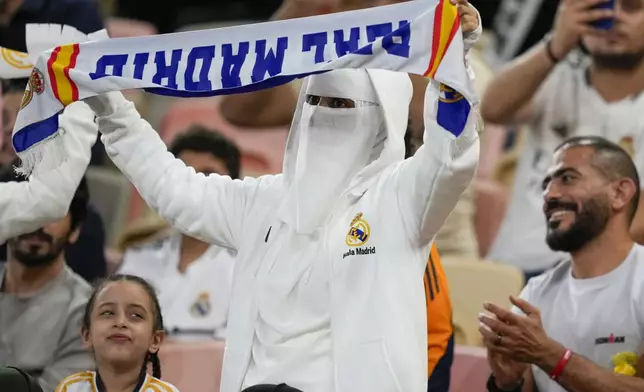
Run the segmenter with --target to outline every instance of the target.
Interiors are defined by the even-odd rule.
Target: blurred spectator
[[[216,245],[209,244],[171,230],[169,236],[126,250],[123,262],[117,273],[135,275],[146,279],[157,289],[166,328],[172,336],[182,338],[199,337],[203,338],[224,337],[228,312],[234,264],[234,254],[228,250]],[[234,144],[217,133],[197,126],[178,137],[169,148],[172,153],[197,172],[206,175],[213,173],[239,178],[240,169],[240,152]]]
[[[566,137],[580,135],[598,135],[620,144],[635,157],[635,162],[640,168],[644,161],[644,138],[641,116],[644,105],[644,61],[644,2],[640,0],[617,0],[615,11],[591,9],[591,3],[572,0],[562,0],[552,35],[547,36],[543,42],[519,58],[500,73],[491,83],[482,100],[481,113],[488,123],[528,123],[530,129],[520,158],[514,187],[509,207],[489,256],[493,260],[512,264],[524,270],[527,278],[539,274],[566,256],[550,250],[543,241],[546,231],[546,223],[541,212],[541,182],[548,164],[551,151]],[[589,22],[614,15],[614,28],[608,32],[591,28]],[[633,232],[638,242],[643,240],[644,216],[639,214],[634,221]],[[574,50],[581,42],[590,55],[584,56]]]
[[[0,4],[0,46],[15,50],[26,52],[25,31],[25,24],[32,23],[47,23],[67,25],[74,27],[84,33],[88,34],[103,29],[103,23],[98,0],[3,0]]]
[[[493,34],[492,40],[486,51],[486,57],[494,68],[498,68],[526,51],[539,42],[544,35],[549,31],[556,13],[559,1],[549,0],[498,0],[492,1],[486,0],[472,1],[475,6],[486,4],[485,10],[494,16],[487,22],[491,22],[490,28]],[[493,6],[497,9],[489,9]]]
[[[80,275],[90,283],[106,275],[105,238],[104,223],[95,208],[90,204],[87,208],[86,218],[80,228],[80,235],[77,241],[66,246],[66,261],[73,271]],[[5,136],[5,142],[0,152],[0,167],[6,166],[8,171],[13,166],[19,166],[19,161],[11,143],[11,134],[22,98],[24,88],[27,83],[27,79],[4,80],[5,89],[3,113]],[[6,261],[7,256],[6,245],[2,244],[0,238],[0,261]],[[93,132],[89,129],[85,138],[98,137],[95,128]],[[84,157],[78,161],[79,166],[86,162]],[[90,148],[84,144],[81,144],[80,148]],[[77,145],[69,148],[79,148]],[[79,156],[85,154],[78,152]],[[72,175],[70,172],[65,174]]]
[[[494,305],[486,305],[485,309],[495,315],[496,319],[482,315],[483,326],[480,330],[488,350],[488,357],[493,373],[490,382],[505,391],[573,391],[595,392],[644,390],[644,380],[629,376],[643,377],[636,369],[642,362],[642,332],[644,328],[644,248],[634,243],[628,232],[640,199],[640,180],[634,164],[627,152],[617,145],[599,137],[577,137],[568,140],[556,149],[544,180],[543,212],[548,222],[547,243],[552,249],[570,253],[570,258],[548,272],[530,281],[514,304],[514,313]]]
[[[91,368],[93,364],[91,356],[82,346],[80,324],[85,304],[90,294],[91,288],[83,279],[66,266],[64,249],[66,244],[75,242],[79,235],[79,228],[86,216],[89,195],[86,183],[82,181],[71,203],[68,214],[61,220],[48,224],[34,232],[16,237],[8,240],[9,254],[8,262],[0,265],[0,364],[20,367],[39,380],[45,392],[53,392],[60,381],[70,374]],[[12,168],[7,168],[0,175],[0,182],[19,181],[24,179],[16,175]]]
[[[105,253],[105,231],[103,221],[96,209],[89,203],[85,208],[83,221],[78,224],[79,235],[76,240],[65,244],[66,262],[69,267],[88,282],[92,283],[106,276],[107,264]],[[7,244],[0,244],[0,262],[6,261],[8,257]],[[19,161],[16,157],[14,161],[4,166],[2,171],[9,172],[13,172],[13,167],[18,166]],[[27,181],[23,176],[12,175],[10,180],[4,181]],[[89,191],[87,191],[87,198],[89,198]],[[83,178],[82,182],[84,185],[85,181]],[[14,148],[10,147],[12,152]]]
[[[254,127],[287,126],[291,123],[298,98],[301,81],[298,80],[289,84],[250,93],[224,96],[221,102],[221,113],[228,121],[237,126]],[[442,256],[446,259],[450,257],[463,257],[473,259],[479,259],[477,242],[474,227],[474,190],[471,186],[462,196],[457,205],[439,232],[436,241]],[[329,11],[341,11],[396,3],[404,1],[390,0],[323,1],[311,2],[299,0],[285,0],[271,19],[280,20],[310,16]],[[413,145],[419,147],[422,143],[422,136],[424,129],[424,97],[428,82],[424,76],[410,75],[414,92],[410,108],[411,125]],[[475,59],[474,62],[478,68],[482,68],[481,73],[485,73],[485,65]],[[490,79],[482,77],[483,83]],[[492,146],[490,150],[499,150]],[[254,113],[250,117],[247,113]]]

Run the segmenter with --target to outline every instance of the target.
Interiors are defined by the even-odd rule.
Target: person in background
[[[47,224],[35,231],[8,239],[9,258],[5,264],[0,264],[0,364],[20,367],[38,379],[45,392],[53,392],[60,381],[71,374],[94,366],[91,356],[82,346],[80,327],[83,310],[91,291],[89,284],[65,265],[65,244],[76,242],[79,235],[79,228],[86,216],[89,193],[87,185],[83,178],[69,206],[69,212],[60,220]],[[10,166],[0,174],[0,182],[22,181]]]
[[[243,94],[229,95],[222,97],[220,110],[225,119],[234,125],[248,127],[288,126],[291,122],[297,102],[301,79],[294,82],[269,89]],[[474,189],[471,185],[460,199],[455,209],[439,232],[436,241],[443,257],[455,257],[475,260],[479,259],[478,248],[474,224]],[[372,6],[388,5],[401,1],[389,0],[335,0],[309,2],[300,0],[284,0],[281,6],[270,20],[281,20],[311,16],[328,12],[339,12]],[[411,127],[414,140],[422,139],[424,128],[423,110],[424,96],[428,82],[427,78],[415,75],[409,75],[413,86],[413,96],[410,108]],[[469,12],[469,20],[479,20],[474,7],[467,7],[467,2],[459,0],[451,1],[460,4],[460,13]],[[247,113],[254,113],[250,117]]]
[[[644,247],[634,243],[629,232],[640,198],[640,179],[633,161],[623,148],[598,136],[570,138],[557,148],[542,183],[543,192],[543,213],[548,226],[546,242],[551,249],[569,253],[570,257],[548,272],[529,281],[518,299],[510,297],[516,308],[513,312],[493,304],[483,306],[492,316],[482,314],[480,331],[488,351],[488,359],[493,373],[488,383],[488,391],[558,392],[563,390],[589,392],[644,391],[644,381],[639,370],[644,360],[644,291]]]
[[[161,364],[157,355],[165,336],[160,306],[153,287],[143,279],[128,275],[113,275],[97,286],[86,305],[82,321],[83,342],[92,352],[96,365],[93,369],[68,376],[59,385],[56,391],[69,392],[108,392],[117,391],[150,392],[178,392],[177,388],[170,384],[161,380]],[[152,375],[147,374],[148,364],[152,364]]]
[[[68,265],[77,273],[89,282],[93,282],[106,275],[107,263],[104,252],[106,235],[103,220],[95,208],[90,203],[85,221],[81,229],[78,241],[67,246],[66,252]],[[4,143],[0,148],[0,167],[12,165],[17,166],[17,157],[11,142],[11,135],[19,109],[27,79],[4,80],[3,87],[4,104],[2,108],[3,114]],[[83,141],[86,145],[70,147],[75,159],[68,165],[78,165],[71,169],[59,169],[67,175],[71,173],[78,173],[78,179],[88,165],[84,161],[89,160],[90,148],[92,149],[92,155],[103,154],[102,147],[97,146],[98,133],[93,122],[94,114],[85,106],[86,113],[82,113],[82,109],[72,109],[77,114],[69,113],[69,127],[85,127],[89,130],[83,133]],[[1,245],[4,241],[0,234],[0,261],[5,261],[7,256],[6,245]],[[40,208],[57,206],[57,202],[50,201],[39,201]],[[60,184],[56,177],[52,177],[49,191]],[[23,203],[30,200],[23,195],[14,194],[14,196]],[[69,191],[69,198],[77,184],[76,182]],[[66,208],[60,211],[66,214]],[[69,132],[71,136],[77,132]],[[78,121],[87,119],[84,123]],[[0,224],[4,223],[0,219]]]
[[[234,252],[217,245],[212,245],[172,230],[167,236],[126,250],[118,273],[139,276],[147,280],[157,289],[166,327],[171,337],[180,338],[224,338],[226,329],[234,264]],[[175,156],[197,172],[205,175],[216,174],[237,179],[240,173],[240,152],[236,145],[215,131],[195,126],[174,139],[169,149]]]
[[[493,68],[497,69],[536,45],[550,29],[557,11],[559,1],[541,0],[504,0],[496,1],[480,0],[474,2],[475,7],[485,4],[489,7],[495,7],[495,9],[479,10],[483,13],[484,11],[493,12],[493,17],[488,20],[492,23],[489,27],[493,36],[489,46],[485,51],[486,57]]]
[[[76,103],[67,107],[60,117],[59,124],[63,146],[68,155],[59,168],[50,170],[42,169],[34,172],[28,181],[21,177],[19,181],[0,184],[0,243],[4,243],[8,238],[32,231],[51,221],[59,220],[67,214],[70,202],[84,174],[89,161],[90,149],[96,139],[97,127],[94,121],[94,114],[85,103]],[[13,166],[20,162],[15,158],[15,162],[2,169],[8,173],[13,172]]]
[[[23,52],[27,52],[25,37],[25,25],[31,23],[57,24],[71,26],[86,34],[98,31],[104,28],[103,18],[101,14],[99,1],[95,0],[2,0],[0,4],[0,47],[6,48]]]
[[[561,0],[552,33],[546,36],[541,43],[509,65],[494,78],[482,98],[481,113],[486,122],[499,124],[528,123],[529,131],[518,164],[516,179],[507,211],[491,250],[489,259],[513,265],[523,270],[527,280],[553,266],[567,255],[550,250],[543,240],[546,233],[546,224],[541,214],[541,183],[549,163],[550,152],[567,137],[579,135],[598,135],[621,145],[634,157],[637,166],[642,172],[644,161],[644,125],[641,114],[644,109],[644,27],[644,0],[616,0],[614,10],[595,8],[605,0]],[[644,209],[633,220],[632,232],[637,242],[644,242]],[[611,30],[596,29],[590,23],[609,17],[614,22]],[[589,55],[584,57],[576,50],[581,40]]]

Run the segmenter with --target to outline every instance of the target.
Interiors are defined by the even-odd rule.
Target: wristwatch
[[[496,384],[494,375],[492,373],[488,379],[486,386],[487,390],[490,392],[521,392],[523,388],[524,382],[524,377],[523,379],[522,377],[517,386],[512,389],[503,389],[499,388]]]

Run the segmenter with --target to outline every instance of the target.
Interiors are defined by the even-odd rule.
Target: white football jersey
[[[620,266],[604,275],[588,279],[576,279],[572,277],[570,261],[565,261],[550,271],[529,281],[520,296],[540,310],[543,326],[548,336],[571,350],[578,355],[582,355],[599,366],[613,371],[617,364],[614,360],[614,355],[630,353],[635,356],[640,356],[644,347],[644,247],[636,244]],[[533,365],[532,369],[538,392],[564,392],[563,388],[537,367]],[[522,312],[514,307],[515,312]]]
[[[225,334],[229,307],[234,263],[234,254],[226,249],[216,245],[210,246],[205,253],[196,260],[182,273],[178,270],[180,239],[180,235],[176,233],[166,238],[129,249],[125,253],[123,263],[117,272],[139,276],[149,281],[157,291],[166,330],[172,338],[195,340],[218,338],[224,338]]]
[[[88,372],[77,373],[66,378],[58,385],[56,392],[106,392],[105,389],[96,372],[92,371],[86,371]],[[145,373],[145,377],[142,377],[141,381],[134,392],[180,392],[177,388],[171,384],[160,380]]]

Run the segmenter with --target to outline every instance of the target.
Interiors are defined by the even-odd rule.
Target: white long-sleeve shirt
[[[60,219],[66,215],[71,201],[91,159],[91,149],[97,138],[97,126],[94,120],[94,112],[83,102],[77,102],[67,107],[59,119],[59,130],[66,156],[62,164],[54,169],[44,171],[40,170],[35,172],[28,181],[0,183],[0,243],[4,243],[9,238],[35,230],[47,223]]]

